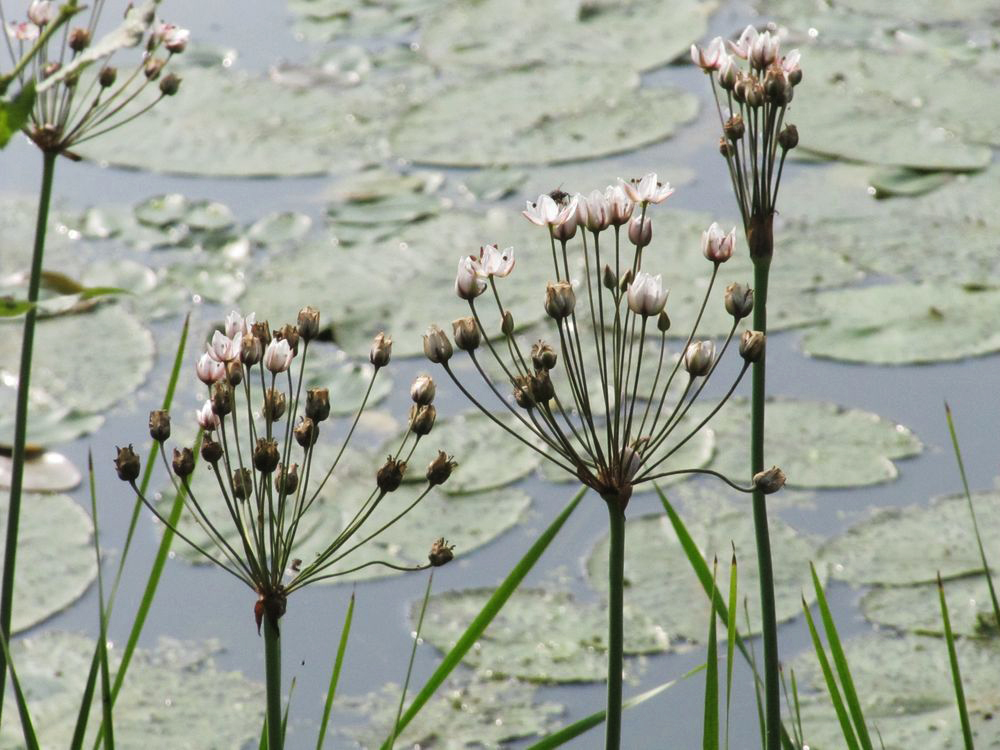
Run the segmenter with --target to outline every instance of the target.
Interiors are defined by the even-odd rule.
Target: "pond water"
[[[963,299],[944,309],[950,327],[944,334],[928,330],[916,313],[935,304],[935,299],[922,300],[912,309],[914,336],[887,336],[884,342],[868,345],[858,333],[859,362],[843,355],[842,335],[834,325],[779,331],[769,336],[768,394],[785,399],[827,402],[877,415],[885,421],[883,434],[845,433],[837,417],[815,418],[802,437],[793,429],[782,445],[811,440],[813,445],[835,445],[835,449],[799,456],[800,463],[821,478],[811,495],[776,495],[774,515],[808,537],[818,560],[822,543],[869,517],[873,508],[927,504],[935,496],[957,492],[961,487],[948,436],[942,402],[949,401],[958,425],[972,488],[992,489],[996,475],[996,443],[992,438],[992,426],[1000,423],[1000,406],[995,397],[996,355],[962,359],[964,354],[988,354],[1000,348],[984,331],[992,328],[997,304],[986,291],[981,308],[967,306]],[[997,240],[980,237],[979,229],[990,230],[995,217],[983,218],[995,201],[948,213],[948,205],[963,202],[968,181],[983,180],[987,197],[998,183],[993,169],[974,179],[957,178],[929,197],[897,198],[877,203],[869,197],[869,176],[878,174],[879,168],[804,160],[788,165],[779,207],[787,205],[789,225],[800,219],[808,226],[778,227],[775,266],[782,263],[783,244],[788,243],[804,273],[837,275],[833,268],[810,269],[802,254],[815,249],[818,264],[829,262],[831,253],[849,256],[856,264],[843,280],[825,285],[832,288],[853,283],[856,288],[923,280],[937,287],[906,286],[911,295],[931,295],[945,287],[954,296],[965,292],[948,282],[976,281],[988,287],[996,270]],[[718,124],[704,74],[686,64],[664,66],[693,41],[738,32],[746,23],[762,21],[753,8],[731,2],[716,8],[694,2],[676,2],[676,10],[708,19],[695,33],[664,28],[663,48],[630,66],[643,73],[643,88],[674,87],[678,98],[695,96],[700,110],[695,118],[680,117],[671,137],[631,149],[628,153],[572,162],[564,166],[518,165],[524,177],[487,175],[482,179],[513,185],[503,199],[476,202],[458,186],[475,175],[475,167],[427,166],[426,170],[444,175],[440,193],[450,203],[433,207],[432,214],[496,206],[515,218],[522,201],[557,186],[585,192],[622,177],[654,171],[679,185],[676,194],[654,214],[654,226],[662,219],[670,233],[670,212],[699,212],[699,216],[724,219],[735,214],[725,168],[716,150]],[[312,748],[338,639],[351,592],[357,596],[354,624],[339,693],[358,697],[402,680],[412,642],[410,610],[422,594],[426,573],[342,585],[310,587],[292,597],[282,630],[286,677],[296,679],[289,733],[289,748]],[[304,28],[310,37],[335,25],[301,19],[322,9],[333,17],[351,6],[329,0],[299,0],[288,7],[281,3],[259,4],[248,15],[246,4],[227,0],[205,3],[177,0],[163,6],[168,18],[191,28],[193,36],[210,47],[238,51],[234,68],[254,76],[277,68],[276,77],[297,82],[309,79],[308,65],[325,56],[340,61],[312,86],[335,97],[350,88],[329,78],[349,74],[358,56],[367,52],[382,65],[400,64],[377,57],[387,49],[386,39],[420,42],[421,21],[443,2],[371,3],[372,15],[344,28],[358,37],[324,42],[301,38]],[[231,209],[241,227],[274,212],[295,211],[312,218],[312,237],[331,231],[345,245],[352,236],[342,223],[326,230],[327,210],[334,195],[358,183],[357,166],[349,159],[333,158],[317,163],[322,174],[229,177],[205,175],[174,176],[147,169],[122,169],[89,161],[58,164],[55,194],[59,215],[69,217],[91,206],[132,206],[161,194],[180,193],[192,199],[218,201]],[[252,620],[253,596],[212,567],[192,566],[179,550],[169,561],[141,641],[143,647],[153,648],[162,636],[195,641],[218,640],[224,649],[213,657],[219,670],[239,670],[255,681],[263,678],[262,647]],[[105,570],[113,570],[127,526],[133,499],[110,470],[114,444],[146,445],[145,414],[158,404],[180,327],[182,304],[173,304],[161,317],[141,321],[155,341],[155,365],[142,386],[111,398],[99,431],[55,447],[78,467],[85,467],[88,449],[94,451],[100,497],[100,527],[106,554]],[[570,484],[544,481],[533,471],[513,485],[532,497],[530,507],[511,530],[464,555],[461,535],[454,536],[459,558],[435,574],[434,592],[494,587],[571,497],[575,488]],[[916,30],[904,26],[904,35],[887,34],[877,45],[856,30],[869,22],[895,28],[889,13],[876,20],[822,13],[790,0],[770,4],[774,13],[803,23],[792,30],[802,35],[810,18],[818,18],[821,40],[827,27],[856,47],[900,44],[903,49],[878,52],[885,55],[930,49],[938,58],[953,62],[971,49],[994,55],[989,44],[965,45],[966,18],[928,17],[929,26]],[[522,587],[572,593],[581,604],[600,607],[600,596],[587,580],[587,560],[606,532],[605,510],[595,495],[581,505]],[[703,680],[700,675],[681,682],[661,696],[626,713],[623,746],[631,748],[694,747],[700,742]],[[294,249],[270,246],[239,262],[219,261],[248,291],[235,305],[285,292],[286,287],[273,285],[274,277],[302,274],[302,268],[294,264]],[[110,629],[110,640],[118,647],[128,634],[129,617],[140,597],[145,573],[151,564],[159,537],[156,525],[144,512]],[[100,158],[140,165],[148,159],[156,167],[170,166],[174,147],[178,163],[193,163],[196,159],[180,152],[188,141],[183,128],[204,126],[195,119],[171,122],[169,136],[151,127],[147,142],[137,148],[134,136],[118,155],[113,136],[96,153]],[[604,686],[598,683],[529,687],[520,683],[498,700],[526,699],[563,706],[549,726],[570,722],[603,707]],[[432,371],[421,358],[396,358],[392,364],[392,379],[397,387],[376,409],[391,416],[365,424],[361,440],[372,450],[397,429],[410,403],[404,386],[419,372]],[[705,660],[701,646],[674,652],[635,657],[628,664],[627,696],[679,677]],[[969,142],[955,147],[956,133],[921,152],[919,138],[906,159],[884,150],[886,163],[914,167],[967,167],[981,157],[978,144],[993,142],[988,137],[955,128]],[[867,298],[839,299],[839,307],[818,309],[826,303],[810,284],[793,285],[773,305],[789,302],[790,316],[811,321],[864,315]],[[3,153],[0,189],[5,196],[31,197],[38,179],[40,158],[28,144],[19,139]],[[173,264],[177,256],[149,251],[137,256],[133,241],[85,242],[81,260],[70,261],[73,243],[51,255],[69,263],[73,274],[85,274],[101,252],[118,261],[136,259],[155,267]],[[412,85],[422,93],[433,90],[435,76],[446,79],[463,66],[481,64],[461,45],[450,45],[452,28],[441,20],[433,49],[435,68],[414,66],[414,78],[429,75],[433,81],[420,79]],[[97,593],[93,585],[71,605],[23,634],[34,637],[54,631],[97,633]],[[827,590],[843,638],[872,632],[858,605],[865,588],[848,582],[849,575],[829,582]],[[736,699],[732,709],[732,748],[758,747],[755,709],[747,670],[742,663],[737,665]],[[699,496],[685,495],[683,488],[676,489],[687,518],[705,519],[706,528],[711,528],[713,514],[721,518],[734,507],[721,500],[698,504],[718,489],[713,484],[699,483],[707,492]],[[234,305],[197,302],[187,360],[192,366],[203,336]],[[800,615],[780,625],[781,659],[787,664],[809,648],[808,632]],[[407,309],[428,310],[440,324],[459,314],[460,302],[451,295],[451,260],[441,269],[440,300]],[[385,154],[374,162],[391,172],[408,172],[416,168],[376,134],[374,150],[359,154],[367,162],[381,149]],[[323,299],[305,300],[333,316],[340,297],[351,291],[338,285],[338,274],[321,269]],[[824,120],[817,116],[815,152],[842,154],[861,161],[880,161],[845,147],[831,125],[829,138],[822,141]],[[440,652],[426,641],[417,650],[412,686],[421,686],[440,660]],[[467,410],[468,405],[451,386],[439,380],[438,407],[441,419]],[[193,366],[185,367],[174,423],[194,409]],[[385,252],[403,237],[413,242],[408,232],[421,233],[403,221],[387,239],[355,234]],[[923,449],[893,454],[890,445],[902,434],[894,425],[905,425],[918,439]],[[628,509],[630,519],[658,512],[659,504],[649,493],[635,497]],[[523,50],[496,29],[497,39],[508,41],[484,48],[481,55],[522,55]],[[586,52],[566,50],[567,66],[576,65],[581,73],[571,80],[584,87],[588,73]],[[437,162],[442,143],[422,142],[412,135],[412,153],[424,153]],[[905,317],[911,312],[883,311],[875,305],[869,327],[875,331],[895,315]],[[484,130],[493,127],[490,110],[454,112],[455,119],[481,117]],[[354,345],[368,333],[349,331],[344,345],[352,354],[363,354],[368,348]],[[599,729],[567,745],[571,748],[591,748],[599,745]],[[280,146],[288,151],[288,165],[298,164],[299,141],[289,137]],[[922,224],[935,195],[941,195],[939,221]],[[405,294],[407,279],[398,276],[379,286]],[[249,157],[275,164],[274,143]],[[451,154],[458,162],[475,163],[476,143],[465,152]],[[340,735],[327,741],[327,747],[353,747],[351,739]],[[871,472],[858,479],[871,462],[887,481],[870,482]],[[519,247],[519,268],[534,262],[531,250]],[[804,88],[811,82],[808,51],[803,50]],[[689,569],[658,570],[661,576],[691,576]],[[915,346],[923,342],[931,349],[927,356],[910,356]],[[856,137],[861,141],[871,134],[861,116]],[[372,252],[369,274],[380,275],[380,259]],[[962,233],[958,219],[967,214],[976,220],[968,222],[969,237]],[[85,507],[89,505],[85,492],[79,488],[70,494]],[[419,319],[404,334],[411,337],[430,320]],[[225,703],[205,706],[209,715],[228,711]],[[209,299],[220,299],[226,293],[211,289],[198,291]],[[536,55],[553,51],[545,40],[538,38]],[[344,270],[349,284],[360,278],[357,267]],[[250,103],[259,111],[270,105],[263,95]],[[209,734],[190,747],[215,747]],[[456,246],[442,256],[450,258],[473,248]],[[881,346],[887,354],[874,364],[870,352]],[[942,129],[973,113],[966,108],[965,114],[943,121]],[[387,19],[406,17],[409,12],[418,21],[388,23]],[[476,103],[473,87],[458,101]],[[599,135],[588,153],[603,153]],[[749,562],[754,550],[749,546],[738,553]],[[462,446],[448,446],[462,464]],[[441,740],[426,747],[461,747]],[[344,714],[334,714],[334,727],[347,720]],[[925,609],[935,611],[937,598],[929,598]],[[826,354],[831,358],[809,357],[803,350]],[[502,5],[484,4],[484,16]],[[385,115],[405,123],[401,111]],[[972,246],[965,254],[955,248],[965,242]],[[635,30],[626,24],[609,35]],[[4,274],[17,266],[0,261]],[[342,52],[354,42],[362,52]],[[743,591],[753,599],[757,591],[749,585]],[[295,310],[300,300],[281,300]],[[247,164],[227,156],[226,165]],[[987,516],[993,509],[983,504],[979,512]],[[508,745],[520,748],[530,743],[521,740]],[[73,358],[73,345],[60,354]],[[737,393],[747,397],[749,381]],[[318,148],[311,138],[302,148]],[[516,88],[510,90],[529,97],[532,93]],[[617,61],[597,60],[602,65],[616,65]],[[841,224],[825,221],[848,216]],[[492,37],[472,38],[477,45]],[[141,298],[128,303],[141,309]],[[995,537],[987,538],[996,554]],[[413,339],[398,346],[413,348]],[[15,717],[8,709],[5,724]],[[506,67],[499,61],[485,67]],[[301,104],[309,112],[313,101]],[[289,172],[309,172],[290,166]],[[988,68],[993,59],[979,61]],[[749,518],[749,504],[741,506]],[[430,539],[415,542],[422,548]],[[557,146],[567,146],[552,135]],[[672,269],[662,269],[668,280]],[[238,117],[237,106],[228,115]],[[923,241],[928,248],[913,247]],[[258,133],[262,143],[269,137]]]

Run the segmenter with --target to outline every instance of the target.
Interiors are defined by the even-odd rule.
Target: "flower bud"
[[[278,465],[280,458],[279,450],[276,440],[264,438],[258,438],[256,445],[253,452],[253,463],[256,469],[265,474],[273,472]]]
[[[743,119],[741,115],[736,115],[731,117],[725,122],[723,130],[725,135],[728,140],[734,143],[738,142],[743,138],[745,131],[745,127]]]
[[[793,149],[798,145],[799,139],[798,132],[796,126],[792,124],[787,124],[780,132],[778,136],[778,142],[782,149],[786,151]]]
[[[112,66],[106,66],[100,70],[98,77],[99,85],[103,88],[109,88],[115,84],[117,76],[117,69]]]
[[[114,462],[118,476],[122,481],[133,482],[139,475],[141,466],[139,457],[134,451],[131,444],[124,448],[117,447],[117,456]]]
[[[510,311],[504,311],[501,322],[501,331],[506,337],[512,334],[514,330],[514,320]]]
[[[430,433],[436,419],[436,409],[432,404],[424,405],[414,404],[411,408],[409,418],[409,426],[411,431],[418,436],[423,436]]]
[[[279,420],[285,412],[286,406],[286,396],[280,389],[270,388],[265,391],[261,412],[265,420],[273,422]]]
[[[651,242],[652,236],[652,223],[650,218],[639,216],[632,219],[629,224],[628,233],[629,240],[633,245],[645,247]]]
[[[246,500],[252,495],[253,489],[253,482],[251,473],[249,469],[245,468],[235,470],[232,475],[232,485],[231,489],[234,497],[239,500]]]
[[[432,363],[437,363],[444,364],[450,359],[453,353],[453,348],[447,336],[441,328],[435,325],[430,325],[423,337],[423,347],[425,355]]]
[[[766,99],[771,102],[780,106],[786,104],[789,100],[792,88],[783,70],[778,65],[773,65],[768,68],[764,81],[764,91]]]
[[[726,262],[732,255],[735,245],[736,230],[734,226],[728,234],[724,233],[718,223],[713,222],[707,230],[702,233],[701,244],[703,255],[715,264]]]
[[[538,371],[532,376],[530,381],[532,397],[536,403],[542,404],[547,402],[555,396],[555,391],[550,377],[548,371],[543,369]]]
[[[532,347],[531,352],[531,358],[533,366],[536,370],[552,370],[556,366],[557,360],[557,355],[551,345],[539,339]]]
[[[734,155],[735,151],[732,145],[725,137],[719,139],[719,151],[722,156],[728,159]]]
[[[251,333],[257,338],[260,343],[262,348],[266,348],[272,341],[272,336],[268,321],[261,321],[259,322],[254,322],[251,326]]]
[[[456,345],[460,350],[472,352],[476,350],[479,346],[481,342],[481,337],[479,329],[474,317],[468,316],[457,319],[453,321],[453,337]]]
[[[737,322],[747,316],[752,312],[754,301],[754,293],[752,289],[739,283],[731,283],[726,287],[724,300],[725,308],[729,314],[733,316]]]
[[[481,272],[482,268],[478,260],[475,256],[464,255],[459,259],[454,287],[457,296],[464,300],[471,301],[483,293],[487,289],[487,284]]]
[[[602,277],[602,283],[604,287],[611,291],[615,291],[618,284],[617,278],[609,265],[606,264],[603,270]]]
[[[702,376],[707,374],[711,368],[714,360],[715,352],[714,342],[710,341],[699,341],[697,342],[692,342],[684,352],[684,364],[685,368],[692,377]]]
[[[299,311],[297,319],[297,328],[299,336],[306,342],[309,342],[317,337],[319,330],[319,326],[320,314],[318,310],[310,306],[306,306]]]
[[[91,33],[85,28],[79,27],[74,29],[69,33],[68,46],[75,52],[80,52],[87,48],[90,44],[91,38]]]
[[[145,77],[149,80],[155,80],[159,77],[166,62],[166,60],[158,58],[149,58],[145,64],[144,69]]]
[[[575,294],[570,282],[547,283],[544,307],[546,312],[549,316],[558,321],[567,317],[572,313],[575,306]]]
[[[210,434],[205,434],[202,439],[201,450],[201,456],[205,461],[214,466],[223,456],[223,449],[220,443],[214,440]]]
[[[318,439],[319,433],[319,428],[312,419],[305,417],[300,421],[299,425],[295,427],[294,432],[295,439],[299,446],[307,449],[314,445]]]
[[[399,461],[389,455],[386,461],[378,470],[376,476],[376,483],[382,493],[390,493],[395,491],[400,486],[407,467],[407,461]]]
[[[185,447],[181,449],[174,448],[173,453],[172,467],[174,472],[178,477],[183,479],[193,473],[195,465],[193,452],[190,448]]]
[[[233,406],[233,393],[232,389],[227,382],[221,381],[213,385],[211,396],[211,404],[212,412],[217,416],[221,418],[231,413]]]
[[[416,405],[423,406],[430,405],[434,400],[436,393],[436,386],[433,380],[429,375],[421,374],[412,382],[410,393],[411,398]]]
[[[279,463],[274,481],[276,490],[282,495],[289,496],[294,494],[298,486],[298,464],[293,464],[288,469]]]
[[[327,420],[331,410],[329,396],[329,392],[327,388],[312,388],[307,391],[307,396],[305,410],[305,415],[317,423]]]
[[[160,79],[159,88],[163,96],[173,96],[178,92],[181,82],[181,78],[172,72]]]
[[[287,324],[279,330],[275,332],[275,339],[286,341],[291,351],[293,356],[297,355],[300,335],[296,326]]]
[[[765,334],[759,331],[751,330],[745,330],[741,337],[739,350],[741,355],[746,362],[753,363],[759,361],[764,352],[766,342],[766,338]]]
[[[627,290],[634,280],[634,275],[632,269],[628,268],[622,275],[618,287],[619,291],[623,293],[627,291]]]
[[[263,363],[268,370],[274,374],[278,374],[287,370],[294,355],[292,348],[286,339],[276,337],[272,339],[265,349],[263,356]]]
[[[738,74],[732,90],[733,98],[740,103],[745,103],[748,88],[752,87],[752,80],[748,77],[742,74]]]
[[[170,415],[168,411],[164,410],[152,410],[149,415],[149,429],[151,438],[157,442],[162,443],[170,437],[171,429]]]
[[[242,336],[241,342],[240,359],[243,364],[251,367],[260,362],[263,354],[263,347],[259,338],[258,338],[251,333],[247,333]]]
[[[750,85],[748,85],[745,92],[746,104],[752,108],[758,108],[763,105],[765,98],[763,86],[760,82],[755,81]]]
[[[722,54],[720,61],[719,74],[718,78],[719,84],[723,90],[732,91],[738,79],[739,71],[732,57],[727,54]]]
[[[436,540],[432,545],[428,558],[433,567],[440,567],[450,562],[454,556],[453,550],[455,545],[449,544],[443,537]]]
[[[243,379],[243,367],[242,362],[235,360],[229,362],[225,364],[226,376],[226,380],[230,386],[235,387],[242,383]]]
[[[513,379],[514,390],[513,391],[513,397],[518,406],[525,409],[532,409],[536,404],[531,391],[531,381],[529,376],[515,376]]]
[[[753,476],[753,486],[764,494],[771,494],[781,489],[784,485],[786,481],[786,477],[782,470],[774,465],[771,469],[759,472]]]
[[[457,466],[456,462],[452,460],[452,457],[446,455],[443,451],[439,451],[437,457],[428,465],[426,473],[426,478],[430,486],[434,486],[442,484],[447,481],[453,471]]]
[[[665,310],[659,313],[657,320],[657,326],[658,330],[662,333],[666,333],[670,328],[671,322],[668,315]]]
[[[380,332],[375,336],[370,351],[370,363],[378,369],[387,365],[391,358],[392,339],[384,334],[384,332]]]
[[[210,386],[214,383],[221,381],[225,376],[225,368],[223,364],[212,357],[209,352],[205,352],[199,359],[196,365],[196,373],[198,378],[205,384]]]
[[[640,270],[634,281],[628,286],[627,301],[629,308],[633,313],[646,317],[657,316],[663,311],[670,291],[663,288],[661,275],[653,276]]]

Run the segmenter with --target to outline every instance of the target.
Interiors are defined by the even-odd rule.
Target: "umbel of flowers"
[[[272,331],[268,324],[233,311],[225,320],[225,330],[216,330],[196,366],[197,376],[207,388],[207,399],[195,415],[202,432],[200,446],[174,448],[170,459],[164,446],[170,435],[170,414],[154,410],[149,417],[150,434],[177,492],[184,496],[186,509],[210,543],[200,544],[172,525],[136,486],[141,464],[131,445],[119,449],[115,464],[119,477],[128,483],[153,514],[201,554],[250,588],[258,595],[254,610],[257,626],[264,629],[267,673],[269,731],[281,727],[278,620],[284,615],[289,594],[313,582],[337,577],[375,564],[408,571],[441,565],[451,560],[451,546],[440,539],[433,545],[427,566],[402,567],[376,559],[353,567],[344,559],[405,516],[435,487],[446,482],[457,463],[441,451],[424,471],[424,483],[405,502],[394,502],[388,519],[371,528],[369,518],[400,488],[415,446],[432,430],[435,420],[435,383],[426,375],[418,377],[411,388],[412,407],[407,431],[396,451],[370,476],[371,491],[345,527],[310,560],[295,558],[297,532],[339,464],[380,372],[390,361],[392,340],[383,334],[376,336],[369,355],[373,370],[367,390],[331,466],[314,464],[315,448],[332,407],[328,388],[303,388],[310,344],[319,333],[319,312],[308,306],[299,312],[297,323]],[[195,450],[215,480],[216,490],[208,497],[196,495],[190,478],[196,469]],[[271,737],[271,747],[280,747],[280,734]],[[215,509],[225,507],[224,524]]]
[[[623,573],[625,510],[636,487],[674,474],[713,471],[673,466],[671,460],[723,406],[751,364],[763,356],[764,334],[749,329],[736,336],[739,323],[753,310],[754,292],[742,284],[730,284],[722,301],[733,322],[719,350],[713,341],[695,338],[721,264],[733,255],[736,230],[725,232],[715,223],[703,233],[701,247],[710,279],[694,323],[674,357],[668,350],[667,288],[646,250],[653,237],[653,222],[647,210],[667,199],[673,191],[653,174],[583,196],[556,191],[528,204],[523,216],[547,232],[554,277],[538,298],[553,326],[551,341],[539,340],[528,350],[516,336],[513,315],[502,303],[502,280],[514,271],[514,249],[488,245],[458,261],[455,293],[469,305],[469,315],[453,321],[453,342],[438,326],[431,326],[423,339],[426,357],[442,366],[460,390],[498,426],[593,489],[606,501],[611,523],[607,748],[619,747],[621,702]],[[685,419],[736,337],[742,364],[722,399],[701,420]],[[495,416],[492,408],[475,397],[450,366],[455,347],[465,352],[508,418]],[[756,474],[753,484],[771,493],[784,482],[780,471],[776,469]],[[502,394],[481,360],[485,355],[500,369],[511,390]],[[747,492],[749,488],[722,476],[727,483]]]

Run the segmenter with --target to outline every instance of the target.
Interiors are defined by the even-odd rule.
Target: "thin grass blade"
[[[40,748],[30,715],[30,711],[18,678],[16,672],[7,643],[0,632],[0,643],[11,678],[11,685],[14,690],[16,704],[18,709],[21,726],[27,750],[40,750]]]
[[[105,750],[114,750],[113,720],[107,648],[107,613],[105,607],[105,602],[100,541],[99,519],[97,509],[97,496],[92,454],[88,450],[88,469],[92,522],[94,526],[93,539],[97,570],[99,613],[99,632],[97,651],[100,668],[102,709],[103,742]]]
[[[343,663],[352,622],[355,603],[355,594],[352,592],[332,672],[317,740],[316,750],[321,750],[326,735],[334,699]]]
[[[952,677],[962,729],[965,750],[974,750],[974,742],[964,692],[953,632],[951,626],[949,612],[940,575],[938,573],[937,582],[942,618]]]
[[[706,663],[706,673],[703,726],[703,750],[719,750],[719,714],[718,710],[719,698],[718,672],[717,629],[716,619],[717,615],[716,602],[718,598],[716,585],[717,559],[713,562],[713,584],[711,600],[709,630]]]
[[[734,655],[736,636],[736,624],[735,617],[726,616],[727,628],[727,657],[726,680],[726,706],[725,729],[725,748],[729,750],[730,722],[730,713],[734,663]],[[735,612],[737,607],[738,571],[737,558],[734,550],[731,562],[728,601],[728,612]]]
[[[807,603],[803,597],[802,603],[805,616],[816,655],[821,668],[831,701],[838,718],[844,739],[847,744],[849,750],[860,750],[857,736],[851,723],[851,719],[843,700],[841,693]]]

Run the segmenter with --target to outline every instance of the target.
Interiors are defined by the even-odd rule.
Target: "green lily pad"
[[[329,390],[331,414],[335,416],[354,415],[361,406],[374,373],[374,368],[370,363],[353,361],[343,352],[332,347],[314,343],[310,345],[306,368],[306,377],[303,388],[324,387]],[[376,405],[392,392],[393,380],[387,369],[381,369],[369,393],[366,410]]]
[[[133,316],[116,305],[101,305],[92,313],[54,318],[39,322],[35,332],[32,382],[42,387],[58,403],[82,413],[100,412],[122,401],[141,385],[152,366],[154,350],[152,336]],[[13,373],[18,372],[21,332],[20,325],[2,325],[0,332],[0,369]]]
[[[157,227],[161,227],[182,221],[190,209],[190,203],[184,195],[176,193],[171,193],[152,197],[137,205],[134,210],[135,217],[141,222]]]
[[[331,223],[378,227],[385,224],[404,224],[421,220],[433,216],[448,206],[447,202],[439,196],[420,192],[408,193],[402,192],[373,200],[361,202],[356,201],[331,204],[328,208]]]
[[[693,571],[670,523],[662,514],[628,519],[626,527],[625,578],[625,607],[650,617],[671,639],[699,643],[704,641],[710,610],[710,602]],[[745,510],[717,514],[708,519],[690,521],[685,524],[706,560],[730,561],[734,545],[738,561],[739,591],[747,595],[751,632],[760,632],[759,604],[753,594],[759,587],[752,515]],[[801,596],[812,589],[809,573],[809,561],[815,556],[815,539],[798,533],[779,519],[771,518],[770,523],[775,579],[776,614],[779,622],[793,618],[801,612]],[[587,560],[587,578],[597,591],[606,592],[609,539],[604,536]],[[745,632],[741,615],[740,628]]]
[[[82,480],[82,475],[75,465],[66,457],[53,451],[45,451],[37,455],[30,454],[24,465],[23,480],[23,491],[45,493],[53,492],[68,492],[79,486]],[[11,487],[13,462],[9,456],[0,456],[0,488],[6,489]]]
[[[936,582],[909,586],[876,587],[862,598],[861,607],[866,618],[876,624],[918,634],[944,636],[944,631]],[[969,638],[997,636],[998,629],[985,576],[970,576],[943,582],[952,632],[956,635]]]
[[[982,572],[982,565],[976,545],[965,496],[956,495],[939,498],[927,506],[914,506],[878,510],[872,517],[830,541],[823,547],[823,557],[830,563],[832,576],[856,584],[904,585],[933,582],[939,572],[944,580]],[[984,539],[994,539],[1000,531],[1000,521],[995,513],[979,514],[980,533]],[[1000,497],[997,491],[974,493],[973,502],[980,506],[994,507]]]
[[[285,211],[268,214],[252,224],[247,231],[248,238],[256,243],[264,245],[282,245],[300,240],[307,235],[312,226],[312,218],[305,214],[292,211]]]
[[[72,440],[95,431],[105,422],[102,416],[94,414],[81,414],[59,404],[40,387],[36,385],[30,389],[28,401],[29,411],[27,442],[30,452]],[[15,427],[17,389],[15,384],[0,383],[0,445],[13,446]]]
[[[138,649],[134,655],[127,684],[115,704],[114,731],[116,744],[123,747],[142,747],[151,750],[194,746],[236,750],[259,738],[264,698],[263,686],[248,680],[238,672],[220,672],[214,665],[212,657],[221,650],[216,643],[195,643],[163,640],[155,650]],[[21,683],[28,697],[33,720],[40,744],[45,747],[69,747],[81,698],[95,646],[92,640],[84,636],[59,632],[48,632],[13,642],[11,649]],[[9,718],[0,730],[0,748],[24,747],[13,699],[9,697],[5,712]],[[101,703],[95,699],[85,744],[92,745],[100,722]],[[117,651],[109,649],[112,670],[117,669]],[[226,705],[226,711],[205,711],[208,705]]]
[[[1000,312],[1000,289],[964,286],[941,283],[881,285],[854,289],[825,291],[817,299],[827,312],[827,322],[806,332],[802,344],[806,353],[815,356],[853,362],[894,365],[949,361],[1000,351],[1000,333],[991,322]]]
[[[790,400],[772,400],[767,403],[768,426],[765,459],[769,465],[776,464],[786,473],[789,486],[810,488],[863,486],[894,480],[899,473],[893,461],[919,454],[923,446],[912,431],[869,412],[841,407],[831,403]],[[717,446],[712,468],[739,482],[748,483],[749,406],[743,399],[732,399],[708,424],[716,433]],[[699,421],[715,406],[698,403],[689,414]]]
[[[882,198],[894,196],[912,196],[926,194],[948,184],[955,176],[945,172],[926,172],[902,168],[904,169],[886,169],[875,172],[870,179],[871,186],[875,188],[877,197]]]
[[[443,750],[462,750],[467,747],[488,750],[503,750],[513,740],[545,734],[552,730],[564,707],[551,702],[536,703],[536,689],[514,680],[463,679],[450,681],[439,694],[428,702],[396,740],[400,747],[416,747]],[[378,747],[391,733],[399,704],[401,687],[389,684],[379,691],[357,698],[338,699],[335,709],[343,709],[360,719],[360,725],[340,730],[363,747]],[[407,696],[407,706],[413,696]]]
[[[606,607],[579,603],[568,592],[537,589],[523,589],[514,593],[464,660],[491,677],[513,676],[530,682],[555,683],[601,681],[607,677],[607,616]],[[423,637],[443,651],[447,651],[481,610],[494,591],[487,589],[473,589],[434,595],[429,603],[422,632]],[[627,653],[644,653],[667,650],[670,644],[667,635],[639,610],[630,610],[625,628]]]
[[[191,229],[212,232],[218,232],[232,227],[235,222],[235,218],[230,208],[224,204],[213,201],[199,201],[191,204],[184,215],[184,221]]]
[[[37,197],[7,196],[0,203],[0,277],[4,277],[20,272],[27,274],[30,268],[37,215]],[[73,257],[75,243],[70,239],[68,231],[60,231],[61,222],[57,216],[59,210],[54,206],[51,212],[46,235],[45,261],[47,267],[63,269],[63,263]]]
[[[637,77],[608,66],[555,66],[515,69],[476,78],[442,92],[405,115],[392,134],[393,149],[404,157],[419,162],[455,166],[556,163],[621,153],[668,138],[678,126],[695,118],[698,100],[690,94],[667,88],[637,89]],[[454,112],[487,113],[501,127],[485,127],[479,118],[455,119]],[[581,98],[581,88],[605,92],[608,98]]]
[[[353,176],[342,185],[337,186],[332,192],[333,203],[372,203],[415,193],[435,193],[444,181],[444,176],[441,172],[420,170],[404,173],[393,172],[380,168],[376,168],[363,171]]]
[[[479,170],[471,173],[462,179],[461,184],[465,191],[478,200],[485,201],[496,201],[513,195],[520,189],[528,177],[527,173],[523,171],[505,168]]]
[[[28,494],[23,495],[19,522],[18,563],[15,570],[14,603],[12,625],[13,631],[22,631],[39,623],[68,607],[85,592],[96,577],[96,565],[92,539],[93,526],[88,515],[79,504],[66,495]],[[5,492],[0,502],[0,524],[6,528],[9,498]]]

